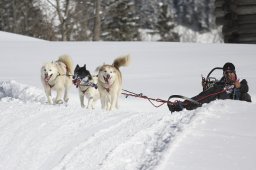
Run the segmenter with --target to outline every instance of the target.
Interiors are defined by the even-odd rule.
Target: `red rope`
[[[214,96],[220,94],[224,92],[226,92],[226,90],[224,88],[223,90],[212,94],[210,94],[201,98],[196,100],[197,102],[198,100],[198,102],[207,98],[211,96]]]
[[[170,104],[174,103],[166,100],[165,100],[157,98],[158,99],[148,97],[142,94],[143,93],[137,94],[135,93],[127,90],[121,89],[126,92],[120,93],[122,94],[126,96],[126,97],[130,96],[135,97],[146,99],[155,107],[157,108],[160,107],[166,103],[172,103]],[[214,96],[222,93],[226,91],[225,89],[223,90],[222,91],[211,94],[208,95],[196,100],[198,102],[199,102],[211,96]],[[153,103],[153,101],[156,102],[162,103],[158,105],[157,105]]]
[[[163,104],[168,103],[168,101],[157,98],[158,99],[152,98],[150,98],[142,94],[143,93],[137,94],[127,90],[122,90],[126,92],[127,93],[120,93],[122,94],[126,96],[126,97],[130,96],[135,97],[146,99],[155,107],[157,108],[163,105]],[[162,104],[156,105],[154,102],[153,104],[153,100],[155,102],[159,102]]]

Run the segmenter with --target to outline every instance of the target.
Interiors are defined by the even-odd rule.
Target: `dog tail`
[[[112,65],[116,68],[118,69],[122,66],[128,66],[130,62],[130,55],[125,55],[127,56],[122,56],[115,59]]]
[[[68,55],[63,55],[59,57],[58,61],[61,62],[62,62],[66,65],[67,73],[73,75],[73,69],[74,71],[73,66],[73,62],[70,56]]]

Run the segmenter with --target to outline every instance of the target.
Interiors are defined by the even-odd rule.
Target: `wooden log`
[[[238,27],[232,27],[225,25],[223,25],[222,30],[223,35],[230,35],[238,32]]]
[[[224,25],[226,21],[224,17],[219,17],[215,19],[215,24],[218,25]]]
[[[222,8],[225,2],[224,0],[215,0],[215,8],[219,7]]]
[[[239,15],[255,14],[256,14],[256,5],[246,5],[244,6],[237,6],[234,10],[235,13]]]
[[[237,18],[239,17],[235,14],[233,13],[229,13],[225,15],[226,16],[216,18],[215,22],[217,26],[218,25],[223,25],[231,27],[234,26],[238,25]]]
[[[234,34],[230,35],[224,35],[224,42],[227,43],[239,43],[254,44],[256,43],[256,34]]]
[[[256,14],[251,14],[253,15],[238,15],[237,18],[239,24],[245,24],[252,23],[250,24],[256,23]]]
[[[238,32],[239,34],[246,33],[256,33],[256,24],[241,24],[243,25],[239,25],[238,28]]]
[[[218,17],[222,17],[226,15],[228,13],[221,8],[216,8],[214,13],[216,18]]]
[[[256,43],[256,34],[239,34],[237,38],[236,37],[237,42],[242,42],[246,43],[247,42],[252,42]]]
[[[256,44],[256,42],[254,41],[250,42],[239,42],[239,44]]]
[[[224,25],[232,27],[233,26],[241,25],[252,24],[256,24],[256,14],[254,15],[240,15],[232,14],[228,14],[223,17],[216,18],[216,20],[215,21],[217,25]]]
[[[230,26],[224,25],[222,29],[223,34],[228,35],[235,34],[233,33],[242,34],[250,34],[248,33],[252,34],[256,33],[256,24],[244,24],[240,25],[237,25],[232,27]]]
[[[236,43],[236,41],[237,35],[233,34],[235,35],[224,35],[223,38],[225,43]]]
[[[237,14],[239,15],[256,14],[256,5],[237,5],[233,3],[229,4],[226,4],[220,7],[216,7],[215,9],[215,13],[216,17],[223,16],[228,13],[232,12]]]
[[[238,5],[256,5],[256,0],[237,0],[234,2]]]

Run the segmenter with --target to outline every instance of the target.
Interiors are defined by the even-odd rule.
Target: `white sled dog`
[[[114,109],[114,108],[118,109],[118,99],[121,93],[122,85],[122,75],[119,69],[122,66],[128,66],[130,62],[130,57],[131,56],[127,55],[115,59],[112,65],[109,65],[105,64],[99,67],[98,70],[99,70],[98,77],[98,88],[100,95],[101,105],[102,109],[110,111]]]
[[[62,104],[63,102],[62,97],[66,103],[69,99],[68,95],[68,91],[72,84],[73,67],[73,63],[71,57],[67,55],[61,55],[57,61],[55,61],[49,62],[43,65],[41,69],[41,79],[46,95],[49,104],[54,104],[52,103],[58,104]],[[57,93],[55,100],[53,101],[51,94],[52,89],[53,91],[54,89]]]

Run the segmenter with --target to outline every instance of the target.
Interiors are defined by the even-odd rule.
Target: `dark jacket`
[[[212,87],[208,89],[193,97],[192,98],[192,99],[197,101],[202,104],[204,103],[208,103],[214,100],[219,99],[228,99],[241,100],[249,102],[251,102],[251,96],[248,94],[249,88],[246,80],[244,79],[240,82],[241,86],[238,89],[233,86],[235,85],[225,83],[225,79],[223,76],[220,81],[216,82]],[[200,106],[193,104],[192,103],[188,101],[184,101],[183,104],[183,105],[187,110],[191,110],[196,108]]]

